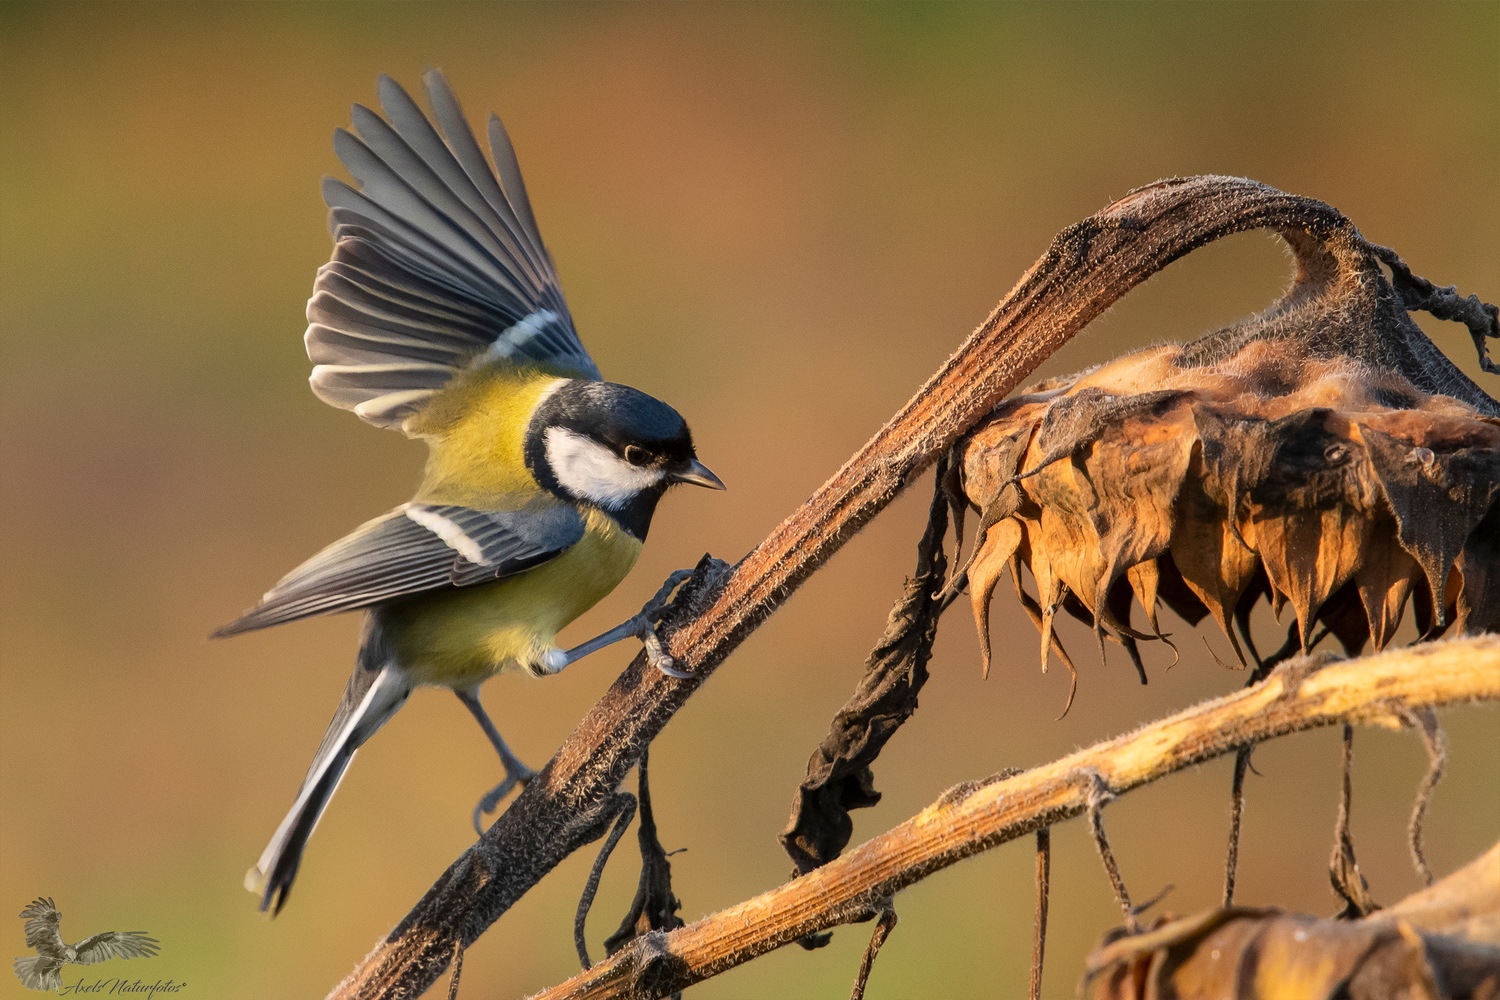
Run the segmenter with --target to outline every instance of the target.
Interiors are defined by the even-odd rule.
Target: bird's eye
[[[634,466],[643,466],[648,464],[651,459],[650,453],[645,449],[641,447],[633,445],[628,445],[624,451],[624,457],[627,462]]]

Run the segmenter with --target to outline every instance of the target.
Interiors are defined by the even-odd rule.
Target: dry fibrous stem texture
[[[956,786],[914,817],[787,884],[669,933],[652,933],[587,972],[535,996],[531,1000],[575,1000],[659,996],[710,977],[811,934],[876,914],[899,890],[975,854],[1085,812],[1099,785],[1115,796],[1253,742],[1260,742],[1301,730],[1344,723],[1400,726],[1405,713],[1456,703],[1500,700],[1500,637],[1484,636],[1421,644],[1360,659],[1297,658],[1281,665],[1260,683],[1017,775]]]
[[[556,755],[473,847],[452,864],[414,908],[331,994],[342,999],[418,996],[441,976],[460,949],[469,945],[565,857],[605,834],[617,812],[615,791],[647,745],[719,664],[845,542],[1024,381],[1039,363],[1137,284],[1185,254],[1228,234],[1267,227],[1282,235],[1299,254],[1299,295],[1317,294],[1351,273],[1339,261],[1373,252],[1346,218],[1327,205],[1236,177],[1196,177],[1162,181],[1133,192],[1090,218],[1065,229],[985,321],[907,404],[813,495],[732,568],[705,558],[661,623],[672,655],[693,679],[669,679],[637,657],[563,743]],[[1410,322],[1394,288],[1377,274],[1375,310],[1394,316],[1396,334],[1380,347],[1400,363],[1423,371],[1422,392],[1443,392],[1476,407],[1485,398]],[[1494,315],[1454,306],[1453,315],[1475,328]],[[1443,290],[1426,287],[1436,302],[1452,304]]]

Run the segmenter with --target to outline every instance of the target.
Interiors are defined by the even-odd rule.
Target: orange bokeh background
[[[413,87],[425,66],[444,67],[472,115],[504,114],[581,332],[606,375],[672,401],[692,422],[702,456],[732,489],[671,496],[633,577],[567,635],[576,641],[630,614],[671,568],[744,553],[874,431],[978,323],[1059,230],[1141,183],[1176,173],[1239,173],[1331,202],[1434,281],[1500,299],[1500,5],[647,5],[15,5],[0,7],[0,343],[3,590],[0,606],[0,940],[22,955],[19,908],[39,893],[56,897],[69,941],[106,928],[147,928],[164,942],[160,958],[81,971],[186,980],[188,998],[314,997],[327,991],[472,840],[468,811],[499,770],[480,733],[450,695],[424,691],[363,751],[316,835],[286,912],[267,923],[239,882],[283,814],[340,692],[355,647],[355,618],[324,619],[218,644],[204,638],[310,552],[410,495],[423,449],[319,404],[306,389],[302,305],[329,249],[317,177],[339,170],[328,137],[386,71]],[[668,728],[651,755],[659,823],[689,920],[780,883],[790,867],[775,840],[810,751],[849,692],[912,559],[929,489],[925,480],[857,538],[742,647]],[[973,629],[961,607],[945,623],[920,711],[876,765],[882,805],[856,815],[858,840],[890,827],[959,781],[1045,760],[1241,684],[1221,636],[1178,631],[1182,662],[1149,650],[1147,688],[1118,654],[1099,666],[1086,631],[1066,633],[1082,666],[1077,704],[1061,721],[1066,675],[1037,672],[1037,636],[1003,589],[994,609],[997,669],[981,682]],[[1016,843],[959,865],[898,897],[901,922],[875,967],[871,998],[1022,996],[1031,918],[1030,849]],[[1250,784],[1240,900],[1326,913],[1338,736],[1322,731],[1261,748]],[[1068,371],[1158,339],[1182,339],[1261,307],[1285,284],[1285,256],[1270,238],[1251,233],[1198,252],[1130,296],[1041,370]],[[1163,907],[1186,913],[1218,900],[1230,765],[1222,760],[1121,799],[1105,816],[1124,875],[1138,899],[1175,884]],[[521,996],[572,974],[571,917],[591,856],[563,864],[467,953],[463,996]],[[1353,831],[1376,898],[1389,902],[1416,888],[1403,830],[1425,756],[1411,734],[1360,732]],[[1449,713],[1451,765],[1429,820],[1429,857],[1445,873],[1493,842],[1500,830],[1500,726],[1493,708]],[[616,647],[546,681],[504,676],[485,689],[492,715],[526,760],[540,765],[633,652]],[[1088,947],[1119,918],[1086,832],[1075,822],[1057,830],[1047,995],[1071,997]],[[815,954],[792,947],[692,990],[705,999],[845,995],[867,932],[855,927]],[[589,929],[595,955],[632,895],[637,871],[629,838],[608,871]],[[1425,324],[1470,374],[1477,368],[1462,329]],[[25,995],[5,974],[0,996]]]

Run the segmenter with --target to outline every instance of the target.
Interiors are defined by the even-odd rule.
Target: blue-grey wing
[[[513,575],[547,562],[573,546],[584,534],[583,518],[574,508],[560,503],[514,511],[481,511],[459,506],[410,503],[368,523],[309,559],[275,585],[254,608],[213,634],[219,638],[312,616],[357,609],[443,588],[469,586]]]
[[[511,142],[498,118],[491,116],[489,135],[495,170],[486,159],[442,73],[431,71],[424,76],[434,115],[431,121],[398,83],[383,75],[377,85],[385,118],[360,105],[353,109],[354,134],[341,129],[335,133],[335,152],[358,182],[358,189],[330,177],[323,186],[335,248],[331,261],[320,269],[309,305],[305,343],[314,367],[310,383],[318,397],[380,426],[398,428],[461,370],[477,362],[539,367],[570,377],[599,379],[599,371],[577,336],[551,259],[537,227]]]

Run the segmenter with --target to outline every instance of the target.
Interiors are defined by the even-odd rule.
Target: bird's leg
[[[482,834],[481,816],[493,812],[502,798],[518,785],[525,786],[536,773],[522,762],[508,746],[482,706],[476,689],[455,689],[455,694],[474,716],[499,756],[506,773],[505,779],[488,793],[483,796],[473,811],[472,820],[477,833]]]
[[[694,572],[686,569],[672,573],[652,599],[645,604],[636,616],[596,637],[566,651],[555,651],[548,655],[546,665],[549,672],[557,672],[574,662],[609,645],[627,638],[637,638],[643,642],[649,663],[666,675],[679,679],[687,679],[693,675],[677,669],[674,660],[667,651],[656,631],[656,626],[665,613],[670,595]]]

